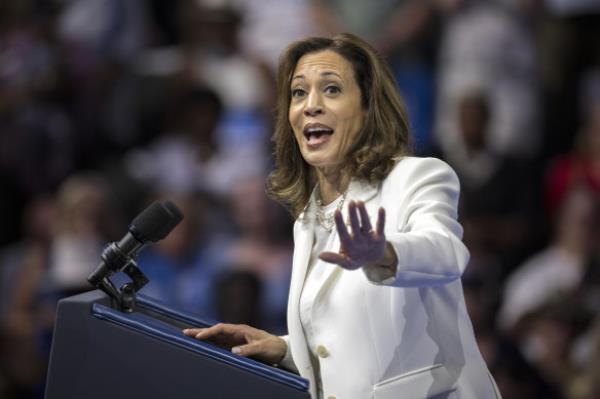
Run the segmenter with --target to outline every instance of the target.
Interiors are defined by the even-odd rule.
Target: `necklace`
[[[334,217],[335,211],[327,213],[323,209],[323,207],[319,191],[319,195],[316,199],[316,204],[317,206],[315,215],[317,223],[329,232],[331,232],[335,223]],[[336,209],[341,211],[346,198],[347,190],[342,195],[341,200],[339,200],[337,204]]]

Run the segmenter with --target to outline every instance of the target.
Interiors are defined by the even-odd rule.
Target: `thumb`
[[[338,253],[330,252],[322,252],[318,257],[322,260],[329,263],[336,264],[346,269],[352,270],[356,268],[349,259],[345,256]]]
[[[259,354],[263,352],[263,345],[259,340],[258,342],[254,342],[244,345],[236,346],[231,349],[232,353],[245,357],[249,356],[253,356]]]

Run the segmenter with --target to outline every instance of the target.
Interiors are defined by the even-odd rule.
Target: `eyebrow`
[[[331,71],[325,71],[323,72],[322,73],[321,71],[320,76],[326,77],[324,76],[337,76],[340,80],[341,78],[341,77],[338,73]],[[292,78],[292,81],[298,79],[304,79],[305,77],[304,75],[300,74],[301,75],[297,75]]]

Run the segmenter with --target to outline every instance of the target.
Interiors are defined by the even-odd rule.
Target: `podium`
[[[191,399],[268,398],[309,399],[308,381],[294,374],[251,359],[238,356],[226,350],[184,335],[181,330],[190,327],[205,327],[213,324],[188,313],[177,311],[142,295],[138,295],[136,310],[131,313],[125,313],[111,306],[111,299],[101,291],[96,290],[60,300],[58,306],[45,394],[46,399],[63,399],[76,398],[101,399],[172,398]]]

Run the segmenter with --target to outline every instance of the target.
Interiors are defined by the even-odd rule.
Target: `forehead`
[[[324,50],[318,52],[310,53],[303,55],[297,62],[293,75],[293,79],[300,78],[306,78],[307,75],[312,74],[322,75],[331,72],[338,75],[343,79],[353,78],[354,72],[352,65],[346,58],[331,50]]]

